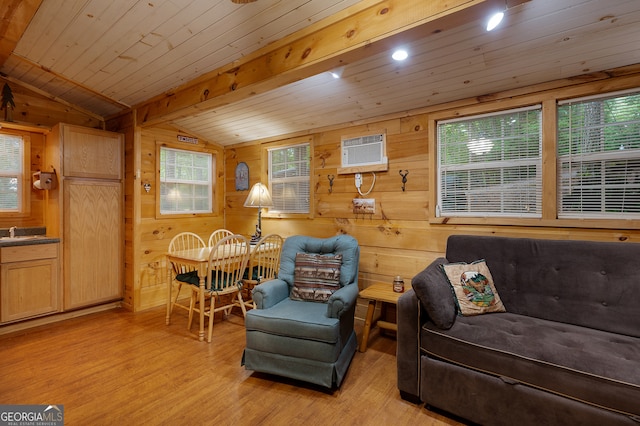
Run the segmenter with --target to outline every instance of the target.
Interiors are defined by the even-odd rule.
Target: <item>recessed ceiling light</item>
[[[496,13],[491,16],[487,24],[486,31],[490,31],[494,29],[499,25],[502,20],[504,16],[504,12],[501,11]]]
[[[397,61],[402,61],[408,58],[408,53],[406,50],[402,49],[397,49],[399,50],[394,51],[392,55],[392,58]]]
[[[342,66],[330,71],[329,70],[330,75],[335,79],[339,79],[341,78],[345,68],[346,67]]]

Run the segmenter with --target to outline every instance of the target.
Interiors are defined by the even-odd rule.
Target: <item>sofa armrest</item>
[[[288,285],[285,281],[278,279],[273,279],[262,283],[253,288],[252,293],[252,298],[256,305],[256,309],[266,309],[271,307],[288,297],[290,290]]]
[[[340,318],[345,313],[349,312],[351,307],[356,305],[359,292],[358,284],[349,284],[334,292],[327,301],[327,317],[332,318]]]
[[[397,384],[402,398],[414,402],[420,402],[420,325],[421,318],[420,307],[420,303],[413,289],[406,291],[398,300],[397,309]]]

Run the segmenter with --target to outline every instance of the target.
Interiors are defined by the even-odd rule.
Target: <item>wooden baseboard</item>
[[[121,307],[123,302],[119,301],[116,301],[110,303],[99,305],[77,310],[50,315],[0,326],[0,335],[7,334],[57,322],[69,319],[94,313]]]

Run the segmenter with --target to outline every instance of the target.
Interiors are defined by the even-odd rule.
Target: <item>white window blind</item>
[[[269,163],[269,185],[274,206],[268,211],[278,213],[309,213],[310,197],[310,144],[306,143],[298,145],[278,148],[268,149]]]
[[[161,147],[160,152],[160,214],[212,213],[213,195],[212,189],[213,183],[213,154]]]
[[[22,202],[21,198],[23,182],[24,142],[22,137],[13,135],[0,133],[0,166],[0,211],[13,212],[20,211]]]
[[[436,215],[454,217],[541,217],[542,178],[541,173],[541,105],[438,122],[437,127],[438,203]]]
[[[640,213],[640,92],[636,89],[636,93],[620,92],[603,96],[571,100],[560,103],[558,107],[558,152],[559,186],[558,193],[559,217],[564,218],[576,217],[585,218],[622,218],[637,217]]]

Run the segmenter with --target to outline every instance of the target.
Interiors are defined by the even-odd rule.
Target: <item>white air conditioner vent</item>
[[[353,173],[367,171],[372,171],[387,170],[386,143],[386,138],[384,133],[371,134],[355,137],[343,137],[341,141],[341,167],[348,170],[339,170],[339,173]]]

